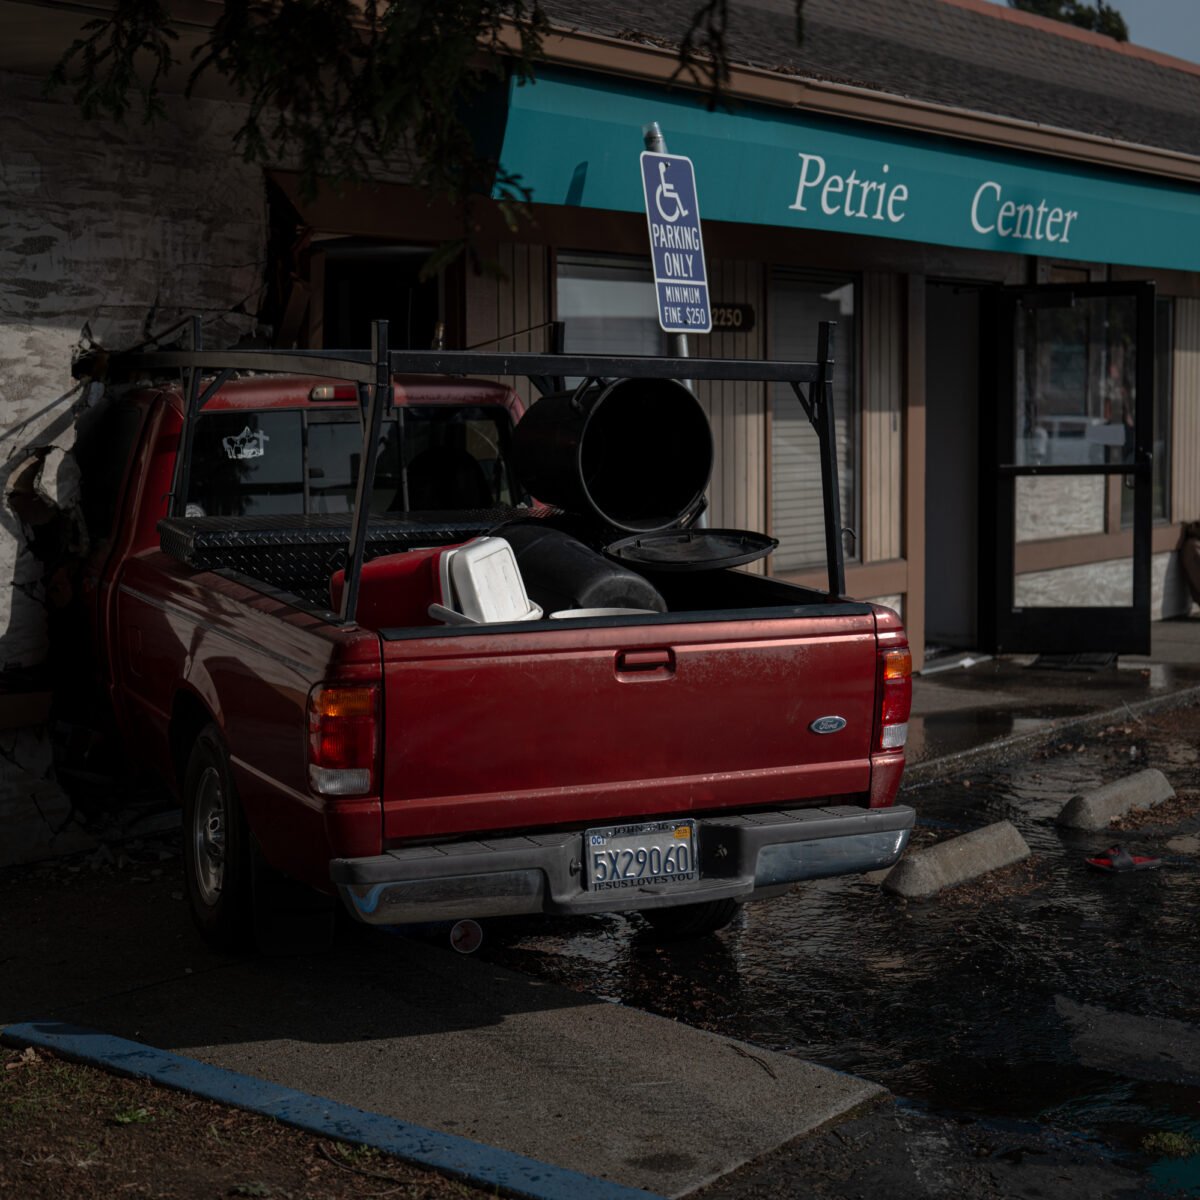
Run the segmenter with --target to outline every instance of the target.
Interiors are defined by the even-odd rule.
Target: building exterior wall
[[[1200,299],[1180,298],[1175,301],[1175,338],[1173,371],[1171,517],[1174,522],[1184,523],[1200,519]]]
[[[231,153],[232,136],[241,120],[238,106],[208,101],[168,101],[169,137],[159,126],[83,123],[69,102],[44,98],[39,80],[0,73],[0,189],[5,197],[5,236],[0,245],[0,405],[4,414],[3,457],[9,468],[19,465],[28,447],[70,447],[72,404],[81,401],[70,375],[72,350],[93,340],[111,351],[131,346],[195,313],[202,317],[209,345],[227,345],[252,332],[265,272],[266,214],[262,175]],[[38,613],[9,587],[0,587],[0,666],[29,666],[42,658],[45,646]],[[29,594],[38,571],[24,559],[24,539],[12,514],[6,511],[0,546],[0,570]]]
[[[545,323],[552,319],[552,287],[549,249],[545,245],[508,242],[494,246],[494,267],[469,276],[465,304],[465,345],[505,351],[543,351],[548,347]],[[524,393],[526,381],[508,378],[505,382]]]
[[[856,544],[847,543],[848,589],[854,595],[882,595],[905,612],[918,640],[924,581],[912,577],[914,562],[925,554],[923,519],[915,525],[906,509],[913,499],[909,472],[925,458],[908,443],[924,429],[912,419],[923,410],[923,375],[913,375],[912,346],[924,340],[924,315],[913,299],[923,290],[925,276],[902,269],[916,265],[887,242],[862,238],[841,242],[842,254],[826,244],[817,260],[820,267],[857,271],[860,279],[860,346],[840,345],[839,358],[857,351],[861,372],[859,525]],[[1036,478],[1022,481],[1018,507],[1018,603],[1127,603],[1129,573],[1104,480]],[[750,383],[701,384],[697,391],[712,422],[717,451],[710,494],[709,520],[714,525],[770,530],[771,418],[768,389]],[[1200,298],[1176,299],[1172,405],[1171,526],[1155,528],[1152,618],[1161,619],[1189,612],[1190,602],[1171,545],[1181,522],[1200,518]],[[754,304],[758,319],[753,333],[718,332],[690,340],[693,355],[744,357],[766,354],[769,298],[766,280],[772,267],[804,268],[813,264],[810,243],[792,238],[771,239],[761,230],[719,226],[709,237],[709,270],[713,302]],[[515,245],[499,251],[508,278],[467,280],[469,344],[548,319],[553,306],[553,246]],[[930,248],[941,272],[981,281],[1014,281],[1012,263],[995,263],[981,272],[980,263]],[[788,578],[823,588],[824,567],[816,564],[811,570],[785,572]],[[501,346],[533,349],[543,344],[537,334],[500,341]],[[572,250],[603,251],[608,247],[575,235],[568,244]],[[620,251],[634,254],[638,230],[623,237]],[[1049,567],[1066,545],[1071,549],[1065,564]]]
[[[899,275],[880,272],[867,272],[863,278],[862,395],[862,480],[860,554],[863,563],[874,563],[903,558],[903,472],[904,336],[905,324],[903,280]]]
[[[79,477],[70,458],[75,407],[92,399],[71,378],[72,353],[94,341],[112,351],[127,348],[195,313],[203,318],[208,345],[228,345],[253,331],[265,272],[267,219],[262,175],[231,152],[231,138],[240,121],[239,107],[222,102],[169,100],[163,125],[84,123],[69,100],[45,98],[40,80],[0,72],[0,192],[4,197],[0,251],[0,399],[3,484],[8,501],[0,509],[0,669],[35,668],[46,656],[47,596],[42,563],[31,551],[32,521],[61,511],[70,553],[86,552],[86,533],[75,515]],[[51,778],[49,739],[44,729],[0,729],[0,864],[38,856],[57,832],[59,845],[71,838],[66,802]]]

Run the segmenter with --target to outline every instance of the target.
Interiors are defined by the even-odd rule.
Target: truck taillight
[[[362,796],[374,793],[378,755],[379,688],[375,685],[319,687],[310,692],[308,708],[308,763],[309,783],[314,792],[326,796]]]
[[[912,659],[910,649],[885,649],[879,653],[879,718],[876,750],[902,750],[906,742],[912,695]]]

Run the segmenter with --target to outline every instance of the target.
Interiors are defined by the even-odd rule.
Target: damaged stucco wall
[[[231,142],[242,115],[237,104],[168,98],[166,117],[152,125],[83,121],[67,98],[46,98],[39,79],[0,73],[0,477],[6,501],[0,508],[0,670],[9,678],[44,661],[47,647],[47,609],[55,591],[34,548],[38,525],[53,520],[59,542],[86,536],[74,515],[79,479],[70,456],[76,411],[90,396],[71,379],[72,354],[94,342],[112,351],[130,347],[194,314],[203,318],[206,346],[227,346],[254,334],[265,272],[267,213],[263,172],[242,162]],[[11,727],[0,729],[0,863],[28,860],[46,852],[52,836],[70,837],[69,805],[52,778],[49,740],[44,726]]]

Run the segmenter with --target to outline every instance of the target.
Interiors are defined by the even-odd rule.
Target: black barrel
[[[493,529],[490,535],[504,538],[512,546],[528,595],[548,614],[574,609],[617,608],[666,611],[666,603],[654,585],[643,576],[606,558],[573,537],[548,525],[546,521],[528,519],[504,524]]]
[[[693,394],[679,381],[626,379],[593,386],[584,391],[549,395],[536,402],[517,424],[513,446],[518,475],[534,498],[572,512],[592,514],[608,525],[633,533],[655,532],[677,526],[681,518],[697,507],[709,482],[713,463],[713,440],[707,417]]]

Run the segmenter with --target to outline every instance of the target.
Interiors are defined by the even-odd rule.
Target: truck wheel
[[[220,950],[239,950],[249,946],[252,932],[252,872],[250,834],[232,783],[226,752],[216,726],[209,724],[197,736],[185,771],[183,795],[184,861],[186,888],[193,918],[206,941]]]
[[[641,914],[661,938],[672,940],[679,940],[707,935],[722,929],[731,923],[741,909],[739,901],[727,898],[695,904],[645,910]]]
[[[264,954],[284,956],[325,951],[332,945],[336,912],[335,901],[275,871],[266,861],[250,831],[232,781],[226,752],[216,726],[210,724],[198,735],[186,770],[184,795],[185,875],[192,914],[203,936],[215,948],[229,952],[256,948]]]

